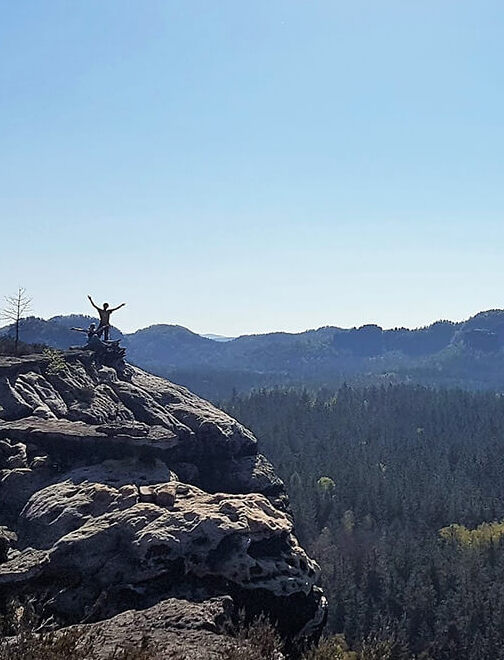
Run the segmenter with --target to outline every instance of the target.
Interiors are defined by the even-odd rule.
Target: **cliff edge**
[[[325,599],[315,584],[318,568],[296,541],[283,485],[266,459],[257,452],[257,443],[252,433],[226,414],[185,389],[122,362],[122,356],[78,350],[16,358],[0,358],[0,611],[13,599],[37,601],[44,617],[59,628],[83,624],[100,630],[103,652],[133,635],[150,635],[165,658],[173,650],[187,658],[217,657],[223,633],[222,622],[243,610],[249,619],[263,611],[276,622],[284,637],[318,639],[325,620]]]

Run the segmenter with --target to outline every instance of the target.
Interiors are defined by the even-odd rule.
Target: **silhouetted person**
[[[100,323],[95,333],[100,337],[103,332],[105,342],[109,340],[110,320],[110,316],[112,312],[116,311],[125,305],[125,303],[121,304],[115,308],[110,308],[108,303],[103,303],[103,309],[97,306],[92,299],[90,295],[88,295],[89,300],[93,306],[98,312],[100,320]]]
[[[95,323],[91,323],[88,329],[78,328],[72,327],[71,330],[76,331],[87,334],[88,341],[93,337],[97,336],[99,337],[101,333],[101,330],[100,333],[99,333]]]

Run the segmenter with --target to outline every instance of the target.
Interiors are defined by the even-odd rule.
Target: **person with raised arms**
[[[95,333],[100,337],[103,332],[105,342],[109,340],[110,322],[110,317],[112,312],[116,311],[127,304],[123,303],[114,308],[110,308],[109,303],[103,303],[103,308],[101,308],[95,304],[90,295],[87,296],[89,300],[93,306],[97,311],[100,319],[100,323]]]

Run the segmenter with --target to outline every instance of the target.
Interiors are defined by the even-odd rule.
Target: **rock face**
[[[61,626],[89,624],[118,644],[119,632],[136,628],[154,636],[167,650],[181,630],[188,650],[179,657],[194,657],[202,634],[213,649],[221,632],[215,621],[244,609],[248,618],[265,611],[288,639],[319,636],[325,620],[325,600],[315,584],[318,568],[297,543],[283,487],[268,461],[258,453],[255,437],[238,422],[189,391],[129,365],[109,366],[92,351],[69,351],[61,355],[52,354],[22,358],[0,358],[0,609],[13,597],[34,598],[43,604],[43,617],[51,617]]]

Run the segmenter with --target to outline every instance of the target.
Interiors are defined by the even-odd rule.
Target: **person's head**
[[[109,304],[105,302],[104,304],[103,302],[103,309],[105,309],[106,310],[109,306]]]
[[[91,323],[89,327],[90,332],[91,331],[94,331],[96,329],[96,325],[95,323]]]

